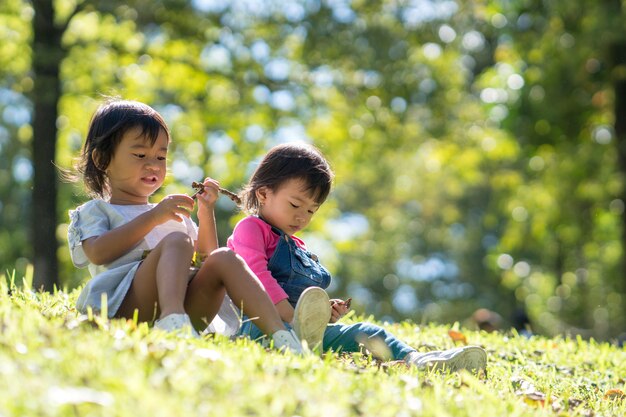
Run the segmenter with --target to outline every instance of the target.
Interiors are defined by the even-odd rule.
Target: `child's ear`
[[[103,160],[102,155],[97,149],[94,149],[91,154],[91,158],[94,164],[99,170],[104,171],[106,170],[108,163]]]
[[[264,186],[260,187],[255,191],[255,192],[257,199],[261,205],[262,204],[265,202],[265,201],[267,197],[268,188]]]

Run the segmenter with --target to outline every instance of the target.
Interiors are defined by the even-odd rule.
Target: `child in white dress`
[[[169,195],[156,204],[147,200],[163,184],[167,170],[166,161],[170,137],[166,123],[158,112],[145,104],[133,101],[111,100],[101,105],[92,118],[86,140],[76,168],[94,199],[71,211],[68,240],[74,265],[88,268],[92,277],[78,297],[77,308],[84,313],[89,307],[96,311],[106,310],[109,317],[133,318],[135,314],[141,322],[156,320],[155,327],[165,330],[195,335],[212,321],[219,311],[228,312],[230,299],[250,317],[259,317],[255,322],[266,334],[271,335],[276,348],[300,352],[302,347],[294,333],[286,328],[257,278],[240,258],[227,248],[218,249],[214,210],[219,188],[218,182],[208,177],[203,183],[205,191],[197,196],[199,228],[190,217],[196,203],[188,194]],[[237,328],[238,324],[231,316],[222,326]],[[100,304],[106,298],[106,307]]]

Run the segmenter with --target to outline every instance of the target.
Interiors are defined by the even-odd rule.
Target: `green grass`
[[[605,396],[610,389],[625,391],[626,351],[608,344],[565,338],[550,339],[539,337],[525,338],[513,335],[479,333],[461,329],[470,343],[485,346],[489,355],[488,373],[485,378],[464,374],[440,375],[373,361],[366,355],[327,355],[322,359],[267,351],[258,344],[245,340],[231,341],[222,337],[193,340],[185,340],[150,330],[147,325],[119,320],[107,321],[97,317],[81,317],[73,307],[77,292],[37,293],[0,284],[0,416],[332,416],[614,416],[626,414],[626,400],[619,395]],[[443,349],[455,346],[447,333],[449,326],[420,326],[404,322],[387,326],[394,333],[420,349],[433,345]]]

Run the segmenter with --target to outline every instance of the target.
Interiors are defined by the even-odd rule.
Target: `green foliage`
[[[15,285],[7,286],[3,277],[0,287],[0,390],[0,413],[5,416],[63,416],[67,415],[130,416],[214,415],[227,417],[244,415],[357,416],[475,416],[477,412],[482,415],[535,416],[617,416],[626,413],[624,395],[606,396],[610,389],[624,391],[625,351],[608,344],[573,339],[534,337],[528,339],[512,334],[464,332],[470,343],[484,345],[489,351],[487,378],[466,374],[443,375],[375,361],[363,354],[299,357],[268,350],[247,339],[232,341],[222,337],[209,337],[198,340],[185,340],[124,320],[105,321],[99,316],[81,316],[73,309],[77,292],[38,293]],[[421,350],[453,347],[445,326],[418,327],[408,321],[388,326],[393,332]]]
[[[28,212],[30,199],[29,178],[31,153],[29,147],[33,131],[29,125],[31,106],[24,95],[32,88],[33,80],[28,74],[30,66],[30,48],[28,43],[31,36],[31,31],[29,21],[32,16],[32,10],[24,6],[23,2],[18,0],[9,0],[0,4],[0,167],[0,268],[4,269],[17,267],[19,274],[23,275],[27,269],[29,252],[28,245],[29,240],[27,224],[28,220],[23,214]]]
[[[258,7],[245,7],[245,2],[134,1],[54,1],[60,25],[71,19],[62,41],[69,54],[61,66],[63,93],[59,105],[57,165],[68,168],[80,149],[91,114],[105,94],[148,102],[164,114],[172,130],[171,176],[158,197],[173,192],[190,192],[190,182],[210,175],[236,191],[246,180],[256,161],[273,144],[287,140],[309,140],[322,149],[337,173],[334,192],[304,237],[335,274],[334,295],[354,297],[355,303],[378,317],[447,322],[463,320],[479,307],[488,307],[509,318],[517,308],[527,309],[537,330],[550,334],[568,332],[605,339],[621,333],[626,325],[623,274],[623,176],[616,157],[610,45],[621,40],[624,17],[619,2],[601,2],[567,7],[555,1],[399,2],[394,1],[352,2],[293,1],[288,3],[266,0]],[[0,6],[0,209],[0,267],[25,273],[31,256],[27,223],[29,212],[30,117],[31,105],[26,96],[32,87],[30,47],[32,8],[28,1],[8,0]],[[77,185],[60,186],[58,240],[64,240],[68,210],[86,199]],[[59,250],[62,284],[73,289],[86,278],[86,272],[73,269],[65,246]],[[223,244],[239,214],[226,200],[218,207],[220,237]]]

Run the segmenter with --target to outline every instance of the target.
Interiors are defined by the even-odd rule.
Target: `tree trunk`
[[[51,291],[54,286],[59,286],[57,250],[58,244],[56,236],[57,218],[57,173],[54,163],[56,152],[57,129],[56,124],[58,113],[57,106],[61,95],[59,73],[60,65],[65,55],[61,43],[62,29],[55,26],[53,0],[33,0],[34,11],[33,28],[34,34],[32,56],[32,65],[34,76],[34,84],[32,100],[34,106],[33,127],[33,152],[34,174],[31,235],[34,263],[34,271],[33,288]]]

